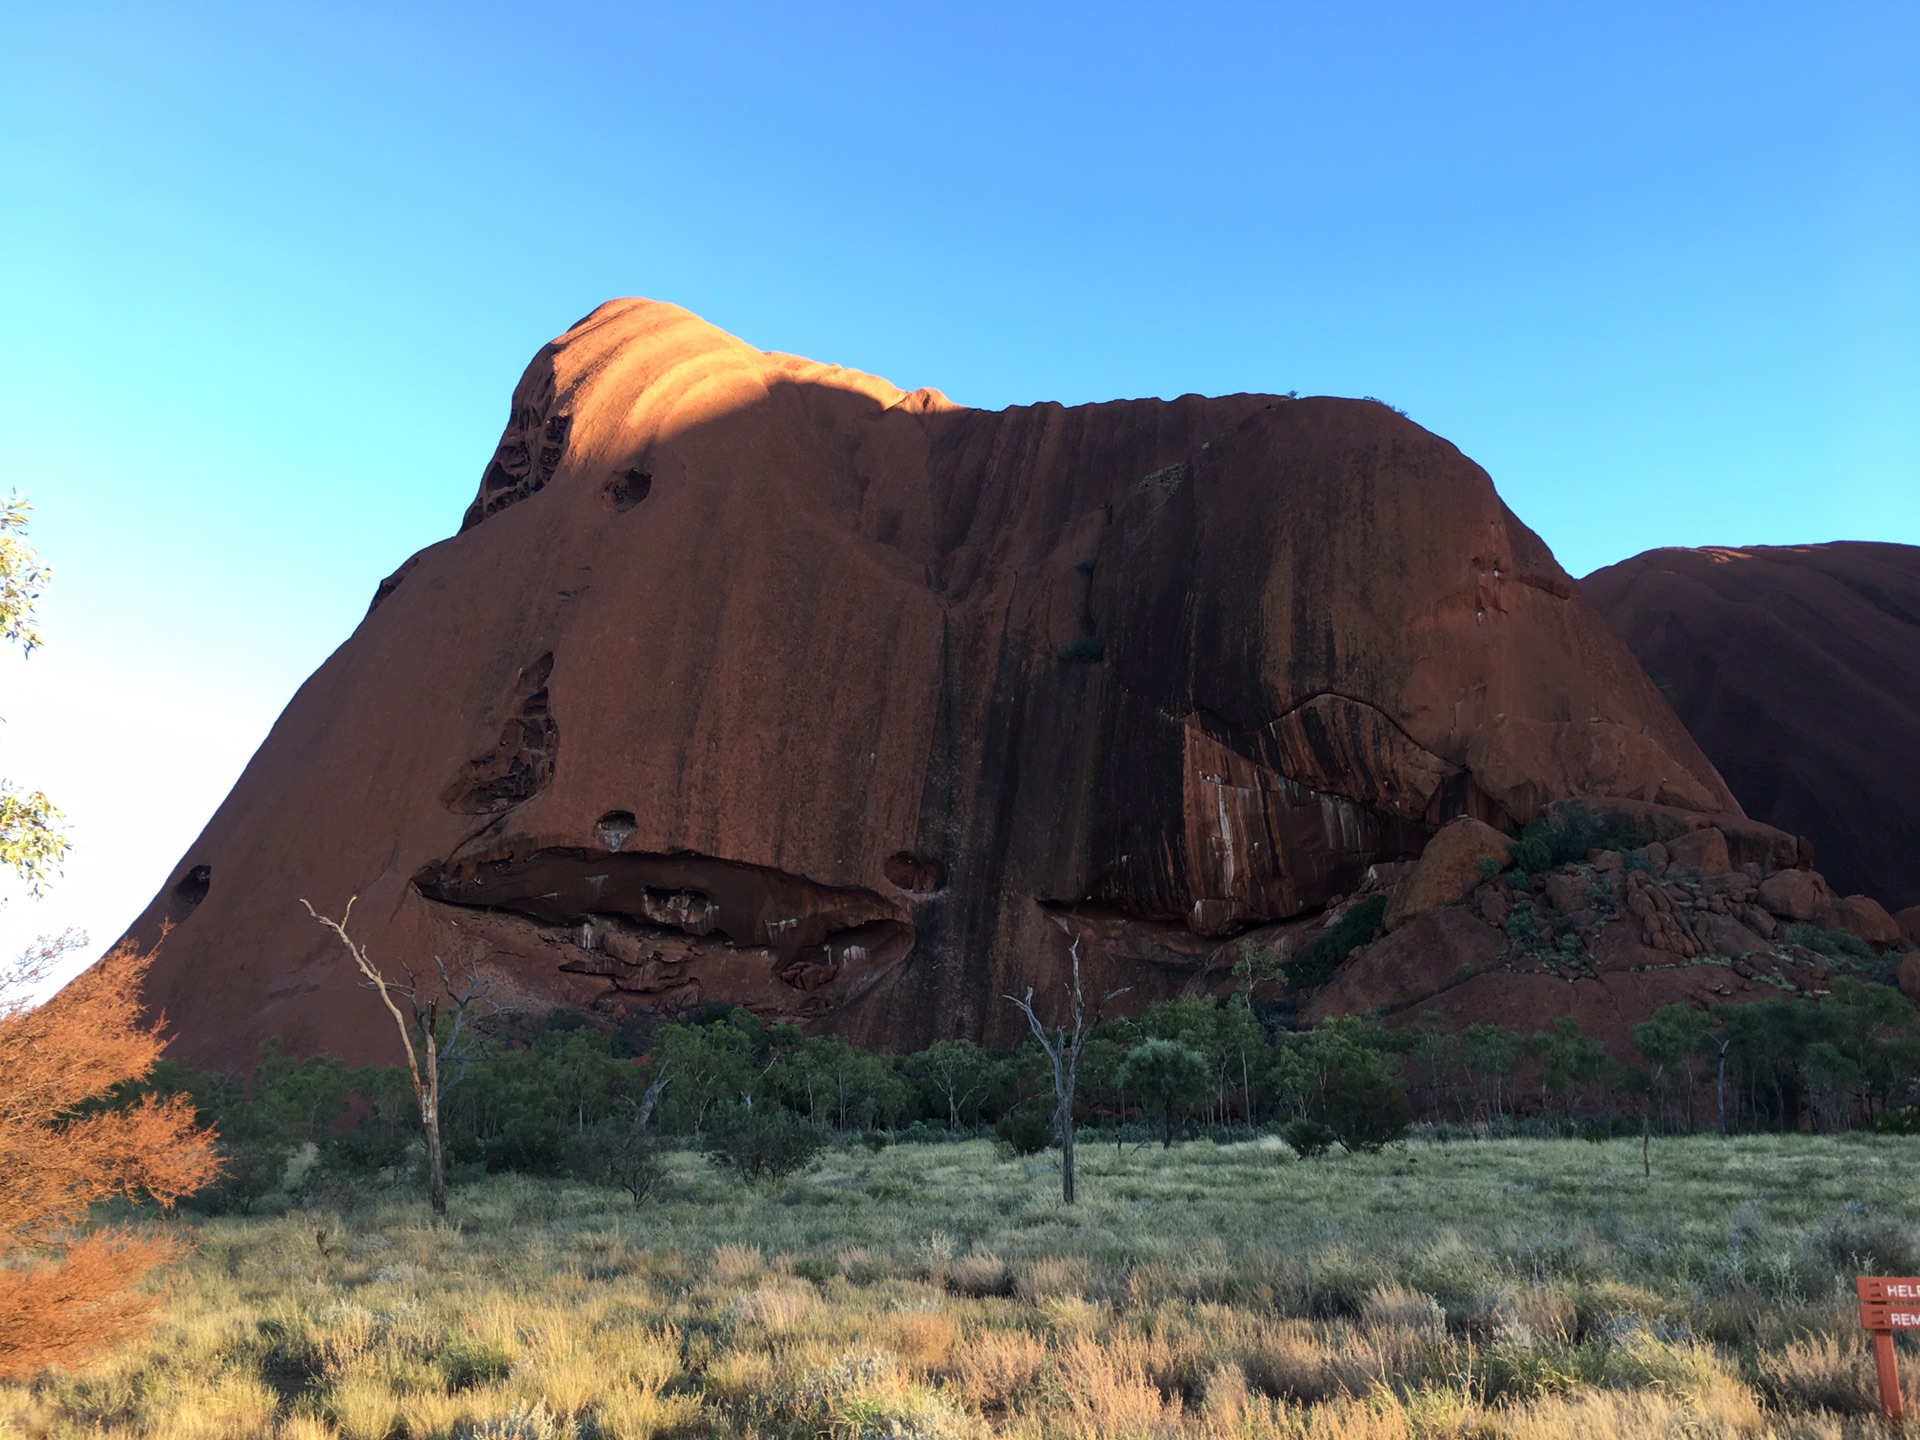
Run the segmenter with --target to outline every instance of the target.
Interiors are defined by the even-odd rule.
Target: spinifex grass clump
[[[455,1189],[442,1224],[403,1181],[348,1197],[343,1208],[211,1220],[154,1335],[93,1368],[0,1389],[0,1434],[28,1436],[539,1437],[1163,1437],[1819,1437],[1876,1436],[1870,1360],[1853,1314],[1851,1276],[1862,1263],[1896,1262],[1915,1232],[1909,1140],[1860,1136],[1654,1139],[1646,1176],[1639,1141],[1412,1142],[1375,1155],[1328,1154],[1304,1164],[1276,1140],[1084,1149],[1080,1203],[1063,1208],[1047,1161],[1005,1157],[991,1142],[829,1148],[810,1171],[781,1184],[752,1186],[682,1150],[643,1211],[617,1190],[502,1175]]]

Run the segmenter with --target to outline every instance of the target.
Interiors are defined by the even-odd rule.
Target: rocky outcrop
[[[1726,845],[1717,827],[1706,827],[1671,843],[1652,842],[1633,851],[1594,850],[1586,858],[1531,877],[1510,871],[1480,885],[1467,901],[1425,909],[1376,942],[1355,950],[1301,1010],[1307,1021],[1366,1010],[1381,1013],[1392,1026],[1436,1016],[1444,1027],[1488,1022],[1531,1033],[1568,1014],[1623,1061],[1634,1059],[1630,1029],[1665,1004],[1682,1003],[1696,1008],[1783,996],[1816,998],[1827,993],[1838,974],[1898,985],[1920,995],[1920,954],[1891,953],[1901,941],[1893,921],[1863,897],[1835,898],[1819,873],[1794,868],[1767,874],[1758,862],[1713,867]]]
[[[1410,871],[1398,883],[1389,897],[1382,922],[1388,931],[1396,930],[1409,920],[1447,903],[1462,900],[1487,878],[1481,869],[1489,867],[1496,873],[1506,866],[1512,840],[1499,830],[1464,815],[1443,826],[1428,843]]]
[[[1585,577],[1580,588],[1639,657],[1752,817],[1811,840],[1821,870],[1843,891],[1870,895],[1893,909],[1920,904],[1920,735],[1920,547],[1862,542],[1804,546],[1653,550]]]
[[[1904,942],[1901,928],[1878,902],[1863,894],[1836,898],[1819,917],[1820,924],[1826,929],[1842,931],[1878,949],[1884,950],[1896,947]]]
[[[133,930],[148,942],[174,923],[149,983],[187,1061],[245,1066],[264,1035],[362,1060],[388,1053],[380,1012],[297,901],[353,917],[377,964],[428,969],[433,956],[474,958],[512,1006],[586,1005],[610,1019],[737,1003],[891,1049],[950,1035],[1016,1039],[1008,990],[1056,981],[1075,938],[1095,986],[1132,985],[1128,1004],[1228,983],[1236,945],[1305,927],[1458,815],[1509,830],[1566,796],[1614,797],[1685,830],[1740,820],[1733,797],[1637,664],[1475,464],[1377,402],[1246,395],[981,412],[855,372],[757,350],[671,306],[631,300],[604,305],[539,353],[514,393],[508,424],[457,535],[414,556],[383,583],[359,628],[297,694],[229,797]]]
[[[1900,930],[1904,941],[1907,945],[1920,948],[1920,906],[1912,906],[1899,912],[1892,917]]]
[[[1809,871],[1786,870],[1767,877],[1758,888],[1756,899],[1767,911],[1783,919],[1796,922],[1813,922],[1832,905],[1835,898],[1821,875]]]
[[[1733,868],[1724,832],[1717,827],[1709,826],[1671,838],[1664,846],[1670,864],[1684,870],[1696,870],[1705,878],[1726,874]]]
[[[1910,999],[1920,1000],[1920,948],[1907,952],[1901,959],[1896,972],[1898,988]]]

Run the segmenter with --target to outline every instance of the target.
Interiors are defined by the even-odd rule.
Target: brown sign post
[[[1920,1330],[1920,1278],[1876,1277],[1858,1277],[1856,1283],[1862,1326],[1872,1333],[1881,1404],[1888,1418],[1897,1422],[1904,1419],[1893,1344],[1893,1330]]]

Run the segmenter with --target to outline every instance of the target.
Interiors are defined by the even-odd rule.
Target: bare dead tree
[[[661,1096],[673,1076],[668,1062],[662,1058],[650,1083],[639,1100],[632,1103],[631,1120],[618,1155],[616,1176],[638,1205],[653,1190],[663,1174],[656,1139],[647,1133],[647,1126]]]
[[[1716,1133],[1721,1140],[1727,1138],[1726,1097],[1726,1080],[1727,1058],[1732,1036],[1707,1036],[1706,1046],[1717,1052],[1716,1087]]]
[[[1056,1101],[1055,1125],[1062,1146],[1062,1195],[1064,1204],[1075,1204],[1075,1129],[1073,1109],[1077,1083],[1077,1068],[1086,1039],[1098,1023],[1105,1006],[1132,987],[1124,987],[1108,992],[1097,1004],[1090,1020],[1086,1014],[1078,953],[1079,938],[1075,937],[1070,946],[1071,976],[1068,996],[1071,1025],[1056,1026],[1051,1037],[1034,1010],[1032,986],[1028,987],[1025,998],[1004,996],[1024,1013],[1033,1034],[1050,1061]]]
[[[632,1124],[634,1131],[644,1130],[664,1090],[672,1077],[668,1062],[662,1059],[659,1063],[656,1073],[635,1108]]]
[[[346,948],[363,977],[364,986],[376,992],[396,1024],[419,1113],[427,1155],[429,1200],[435,1214],[445,1216],[446,1204],[440,1117],[442,1096],[463,1078],[473,1053],[471,1020],[479,1007],[492,1005],[471,959],[458,961],[452,973],[441,955],[432,956],[439,984],[436,992],[412,967],[406,967],[406,983],[388,979],[371,961],[364,946],[353,941],[347,928],[356,895],[338,920],[320,914],[305,898],[299,901],[316,921],[334,933]],[[440,1035],[442,1015],[450,1016],[446,1035]],[[404,1015],[395,997],[406,1000],[408,1012]],[[443,1071],[455,1066],[452,1078],[443,1081]]]

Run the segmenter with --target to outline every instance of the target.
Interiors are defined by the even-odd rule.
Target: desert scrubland
[[[985,1436],[1838,1436],[1882,1434],[1851,1277],[1920,1263],[1913,1139],[1859,1133],[1606,1141],[1415,1138],[1377,1154],[1298,1159],[1275,1139],[1157,1145],[1082,1143],[1080,1205],[1061,1206],[1054,1162],[978,1141],[831,1148],[806,1172],[758,1188],[679,1150],[649,1200],[569,1181],[500,1174],[454,1189],[446,1222],[433,1220],[411,1176],[361,1181],[273,1215],[200,1220],[197,1250],[172,1273],[164,1317],[146,1338],[92,1365],[0,1389],[0,1434],[12,1436],[318,1437]]]

